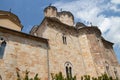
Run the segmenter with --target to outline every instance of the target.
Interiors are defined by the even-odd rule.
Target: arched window
[[[67,79],[71,79],[72,77],[72,64],[71,63],[67,61],[65,64],[66,71],[66,75]]]
[[[3,57],[6,45],[6,41],[2,38],[1,37],[0,46],[0,59],[4,58]]]

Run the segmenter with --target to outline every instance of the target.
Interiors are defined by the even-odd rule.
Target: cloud
[[[120,28],[120,15],[116,15],[112,13],[114,12],[110,12],[110,11],[114,11],[115,13],[119,12],[120,14],[120,8],[116,7],[118,6],[119,3],[120,5],[120,0],[110,0],[112,1],[108,0],[77,0],[70,2],[65,3],[61,1],[59,1],[53,4],[55,6],[58,8],[58,12],[62,7],[62,11],[63,10],[71,11],[73,14],[76,20],[84,22],[92,22],[92,24],[98,26],[101,31],[102,32],[104,37],[108,40],[114,43],[117,43],[115,44],[120,46],[120,30],[119,32]],[[107,15],[106,11],[109,11],[109,12],[110,16]]]
[[[120,4],[120,0],[111,0],[111,3],[118,4]]]
[[[120,12],[120,6],[119,8],[120,2],[120,0],[111,0],[109,3],[109,9],[110,9],[116,12]]]
[[[104,26],[107,27],[107,29],[103,29],[107,31],[108,30],[108,32],[105,34],[104,35],[109,40],[113,42],[114,42],[120,45],[120,17],[110,17],[110,18],[107,18],[107,21],[103,21],[103,23],[100,28],[102,29]],[[106,23],[108,23],[107,25]],[[107,22],[105,23],[105,22]],[[105,23],[105,24],[104,23]],[[103,26],[102,25],[103,25]],[[104,33],[104,32],[103,33]]]
[[[109,7],[107,6],[108,7],[104,6],[107,4],[101,6],[101,2],[102,3],[105,1],[103,0],[76,0],[78,1],[74,1],[66,3],[58,2],[54,4],[60,11],[60,8],[64,9],[62,10],[67,10],[72,12],[73,13],[75,18],[80,19],[83,21],[92,21],[95,25],[99,23],[97,22],[101,20],[104,18],[104,15],[99,15],[101,12],[107,8]]]
[[[120,14],[120,8],[117,7],[117,5],[112,4],[110,8],[112,10],[116,12],[119,12]]]
[[[62,7],[63,10],[67,10],[72,12],[73,13],[75,18],[77,18],[79,20],[87,22],[87,21],[92,22],[93,25],[97,25],[102,32],[105,37],[111,41],[114,41],[112,42],[118,43],[119,41],[115,39],[119,39],[119,35],[118,37],[119,31],[118,31],[120,28],[120,16],[115,17],[115,16],[106,17],[106,16],[105,12],[104,14],[101,13],[107,10],[109,10],[116,6],[115,4],[113,6],[113,3],[116,3],[120,2],[119,0],[111,0],[111,2],[106,0],[76,0],[78,1],[66,2],[66,3],[62,1],[56,2],[54,5],[58,8],[58,12]],[[115,34],[115,35],[112,39],[108,38],[110,37],[110,34]]]

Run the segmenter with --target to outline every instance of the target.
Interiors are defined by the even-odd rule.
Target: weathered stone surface
[[[40,42],[31,40],[26,38],[21,38],[23,37],[16,36],[9,34],[6,33],[5,35],[0,32],[0,35],[4,36],[8,36],[6,37],[2,37],[6,40],[7,44],[5,50],[4,56],[3,59],[0,59],[0,75],[2,76],[3,80],[16,80],[16,68],[19,68],[21,73],[25,73],[23,72],[27,70],[30,71],[30,76],[32,77],[37,73],[38,73],[40,78],[44,80],[47,76],[48,71],[47,70],[47,49],[45,48],[45,44]]]
[[[42,36],[42,37],[47,38],[49,39],[50,51],[49,49],[50,71],[52,73],[59,73],[57,72],[61,71],[65,74],[64,75],[66,74],[65,70],[65,66],[64,65],[66,61],[67,61],[71,62],[73,66],[72,67],[73,73],[75,76],[76,74],[78,79],[83,75],[87,74],[93,76],[98,76],[106,72],[107,73],[111,72],[108,75],[115,77],[114,70],[111,68],[107,72],[106,67],[105,61],[108,61],[110,63],[109,66],[110,67],[111,67],[113,66],[115,68],[120,65],[115,66],[114,65],[113,61],[117,63],[118,65],[118,63],[114,54],[112,50],[114,49],[110,48],[106,53],[106,48],[104,47],[103,42],[101,36],[98,36],[96,32],[95,34],[95,31],[89,33],[86,32],[85,34],[81,33],[80,32],[79,36],[75,36],[66,31],[68,30],[66,29],[65,31],[67,32],[62,31],[62,29],[58,29],[55,27],[53,27],[50,25],[46,27],[45,25],[43,25],[47,28],[43,31]],[[62,36],[64,32],[66,36],[66,38],[67,44],[63,44],[63,41]],[[60,26],[57,23],[55,26],[57,25]],[[39,33],[38,31],[38,34],[41,34],[41,32]],[[105,54],[109,54],[108,56]],[[49,27],[50,26],[52,27]],[[112,54],[114,55],[111,55]],[[110,56],[112,57],[109,57]],[[119,71],[118,72],[119,74]]]

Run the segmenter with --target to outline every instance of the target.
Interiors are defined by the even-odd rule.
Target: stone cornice
[[[115,44],[111,42],[106,40],[102,37],[102,41],[103,43],[106,47],[107,49],[109,45],[110,48],[111,47]]]
[[[99,27],[93,26],[90,27],[90,26],[83,27],[79,29],[75,28],[75,26],[70,26],[65,24],[61,22],[57,19],[55,18],[45,17],[43,21],[46,20],[48,20],[48,24],[52,27],[59,28],[57,29],[61,29],[66,32],[67,29],[67,32],[73,35],[77,35],[84,34],[84,33],[89,34],[94,33],[100,36],[101,36],[101,31],[97,28]],[[59,25],[54,25],[57,23]]]
[[[85,34],[83,33],[90,34],[94,33],[100,37],[101,37],[101,31],[97,28],[99,27],[93,26],[89,27],[85,27],[81,28],[78,30],[79,34]]]
[[[39,28],[43,29],[41,27],[42,23],[46,23],[44,22],[47,21],[48,28],[49,27],[57,29],[61,29],[63,32],[67,32],[66,31],[70,34],[74,36],[78,36],[84,34],[95,34],[101,38],[103,42],[103,43],[108,44],[112,46],[114,44],[106,40],[101,37],[101,32],[98,28],[97,26],[89,26],[78,29],[73,26],[70,26],[65,24],[61,22],[56,18],[45,17],[42,22],[37,29]],[[57,24],[58,24],[58,25],[57,26]],[[36,29],[36,31],[37,31],[37,30]]]
[[[48,39],[43,38],[34,36],[21,32],[10,29],[2,27],[1,25],[0,27],[0,32],[6,33],[18,36],[22,37],[33,40],[38,41],[39,41],[48,45]]]

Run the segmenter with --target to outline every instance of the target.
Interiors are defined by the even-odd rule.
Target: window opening
[[[117,78],[117,71],[115,67],[114,69],[114,73],[116,78]]]
[[[2,80],[2,76],[0,74],[0,80]]]
[[[3,57],[6,45],[6,41],[2,38],[1,37],[0,44],[0,59],[4,58]]]
[[[109,69],[109,65],[107,61],[105,61],[106,70],[109,76],[110,76]]]
[[[68,80],[72,78],[72,64],[70,62],[66,62],[65,64],[66,70],[66,76]]]
[[[65,33],[64,32],[62,37],[63,41],[63,44],[67,44],[66,37]]]

